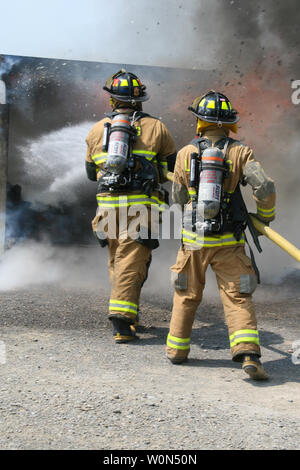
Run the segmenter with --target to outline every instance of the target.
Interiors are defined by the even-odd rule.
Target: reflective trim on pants
[[[247,329],[243,330],[240,330],[236,331],[231,335],[230,336],[230,346],[231,348],[237,345],[237,344],[245,342],[250,343],[254,343],[258,345],[260,344],[259,341],[259,334],[257,330],[254,330]]]
[[[110,300],[109,310],[112,311],[117,311],[128,312],[137,315],[138,313],[138,305],[134,303],[126,301],[120,300]]]
[[[169,334],[168,333],[167,342],[167,346],[169,346],[171,348],[181,350],[189,350],[190,348],[190,338],[180,338],[172,336]]]

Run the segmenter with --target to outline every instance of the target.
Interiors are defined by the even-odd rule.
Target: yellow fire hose
[[[278,233],[253,216],[250,216],[254,226],[260,233],[264,235],[281,248],[291,256],[299,262],[300,262],[300,250],[295,246],[283,237]],[[169,181],[173,181],[173,172],[166,172],[165,176]]]

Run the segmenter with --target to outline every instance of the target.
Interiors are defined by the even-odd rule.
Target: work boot
[[[172,363],[173,364],[178,365],[182,363],[187,361],[188,358],[186,357],[175,357],[168,354],[166,354],[166,356]]]
[[[138,312],[134,321],[134,325],[132,326],[137,327],[139,326],[140,315],[140,311],[138,308]]]
[[[112,322],[113,326],[113,336],[117,344],[118,343],[126,343],[131,341],[137,338],[135,329],[133,325],[132,325],[128,322],[126,320],[115,317],[111,317],[108,319]]]
[[[268,380],[268,375],[264,369],[259,359],[259,356],[255,354],[250,354],[248,355],[244,355],[243,359],[242,368],[250,377],[251,378],[255,380]]]

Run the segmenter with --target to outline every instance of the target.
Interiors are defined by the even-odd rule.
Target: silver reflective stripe
[[[133,155],[140,156],[146,158],[146,159],[151,161],[152,160],[156,157],[157,153],[155,152],[149,152],[145,151],[133,150],[132,153]]]
[[[154,200],[154,199],[146,197],[147,198],[129,198],[131,199],[125,198],[120,198],[118,202],[122,204],[123,203],[129,204],[132,203],[141,202],[139,203],[148,202],[156,202],[154,203],[158,202]],[[102,204],[109,204],[117,202],[117,200],[109,200],[109,198],[106,199],[106,198],[99,197],[98,200],[100,200]]]
[[[165,203],[154,196],[150,197],[150,198],[145,195],[137,196],[136,197],[132,196],[126,196],[114,197],[106,196],[108,197],[102,196],[97,196],[98,205],[105,206],[111,206],[115,207],[124,206],[129,206],[135,204],[161,205],[164,206]]]
[[[93,159],[94,163],[99,165],[100,164],[105,162],[107,158],[107,154],[108,153],[104,152],[100,154],[96,154],[92,156],[92,161]]]
[[[177,342],[169,338],[168,339],[168,343],[170,343],[176,346],[186,346],[190,344],[190,339],[189,341],[185,343],[179,342]]]
[[[259,345],[259,335],[257,330],[247,329],[243,330],[241,330],[237,331],[230,336],[230,346],[232,347],[242,342],[246,342],[253,343]]]
[[[246,334],[242,334],[236,335],[234,336],[234,340],[247,337],[247,338],[252,337],[254,338],[258,338],[258,335],[256,334],[252,334],[248,333]]]
[[[110,302],[109,310],[118,311],[124,311],[136,314],[138,313],[138,308],[132,305],[127,304],[124,303]]]
[[[190,338],[179,338],[172,336],[169,334],[168,333],[167,342],[167,346],[168,346],[175,349],[182,350],[189,350],[190,348]]]
[[[190,234],[185,231],[183,231],[183,241],[193,243],[199,245],[212,246],[216,245],[237,244],[243,244],[244,242],[244,236],[243,234],[241,238],[238,242],[234,236],[216,238],[213,240],[209,239],[212,237],[198,237],[194,235]]]

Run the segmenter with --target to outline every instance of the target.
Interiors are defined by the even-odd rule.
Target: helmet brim
[[[126,102],[130,103],[134,101],[135,102],[143,102],[149,100],[150,96],[146,93],[145,92],[143,96],[131,97],[130,97],[122,95],[118,95],[114,93],[111,92],[108,88],[104,86],[103,89],[104,90],[113,98],[114,98],[119,101]]]
[[[217,124],[220,122],[224,124],[234,124],[238,122],[240,117],[236,116],[237,117],[233,120],[228,120],[220,119],[218,120],[215,118],[206,117],[202,115],[198,114],[194,111],[189,108],[191,110],[192,114],[196,116],[197,118],[202,120],[203,121],[211,123],[215,123]]]

